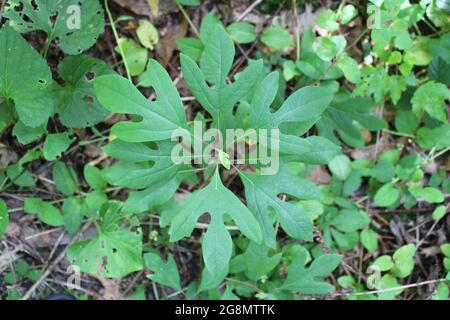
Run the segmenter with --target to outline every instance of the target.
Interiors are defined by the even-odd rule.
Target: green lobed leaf
[[[129,142],[138,142],[163,140],[171,138],[173,131],[180,128],[186,128],[186,118],[179,94],[166,71],[162,67],[159,63],[154,60],[150,60],[147,67],[146,76],[140,81],[148,85],[153,87],[157,96],[155,101],[151,101],[145,98],[131,82],[126,79],[116,75],[108,75],[99,77],[94,80],[94,88],[98,99],[103,106],[111,112],[131,114],[140,116],[142,120],[133,122],[129,121],[116,123],[111,130],[119,139]]]
[[[281,288],[285,290],[307,294],[325,294],[330,292],[333,290],[333,286],[324,281],[323,278],[330,275],[332,271],[335,270],[342,260],[342,255],[334,254],[321,255],[313,261],[309,267],[305,267],[307,259],[307,252],[303,251],[297,256],[289,267],[288,276]]]
[[[174,257],[171,255],[169,255],[167,262],[164,262],[158,254],[154,253],[146,253],[144,256],[144,260],[145,266],[154,273],[146,276],[154,282],[156,282],[174,289],[181,292],[180,278],[179,273]]]
[[[208,229],[202,240],[202,249],[204,262],[206,267],[214,276],[222,273],[227,269],[232,252],[232,240],[224,224],[223,219],[224,214],[229,215],[239,228],[241,233],[249,239],[259,243],[261,242],[261,231],[257,221],[253,215],[237,197],[221,183],[221,179],[217,170],[209,184],[204,188],[194,193],[180,203],[180,208],[175,218],[171,221],[170,236],[171,241],[176,241],[191,234],[200,216],[207,212],[211,219]]]

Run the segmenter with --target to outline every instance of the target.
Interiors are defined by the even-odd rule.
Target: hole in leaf
[[[88,81],[92,81],[93,80],[95,76],[94,72],[90,72],[92,71],[88,72],[87,72],[85,76]]]
[[[94,98],[91,96],[86,96],[82,99],[88,104],[93,104],[94,102]]]

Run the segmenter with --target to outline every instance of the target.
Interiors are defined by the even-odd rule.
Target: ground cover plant
[[[444,0],[300,1],[211,1],[189,0],[166,1],[84,0],[10,0],[1,2],[0,25],[0,299],[41,299],[62,291],[79,299],[132,299],[136,300],[205,299],[346,299],[350,300],[421,299],[448,300],[450,289],[449,151],[450,147],[449,103],[450,99],[450,2]]]

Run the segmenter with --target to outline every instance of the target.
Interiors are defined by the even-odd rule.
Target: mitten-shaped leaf
[[[109,111],[119,113],[132,114],[140,117],[140,121],[132,122],[130,121],[117,123],[111,130],[119,139],[129,142],[139,142],[154,141],[170,139],[173,132],[177,129],[182,128],[186,128],[186,117],[179,94],[166,71],[156,60],[150,60],[148,64],[149,83],[154,89],[156,93],[156,101],[151,101],[144,97],[134,85],[128,80],[117,75],[108,75],[97,78],[94,82],[94,86],[97,97],[101,104]]]
[[[239,228],[241,233],[248,238],[259,243],[261,240],[261,231],[257,221],[253,215],[241,201],[228,189],[222,183],[217,170],[208,186],[201,190],[191,195],[179,205],[180,210],[172,221],[170,232],[171,241],[176,241],[186,236],[190,235],[195,227],[197,220],[205,213],[209,213],[211,220],[207,231],[203,238],[202,245],[203,255],[206,267],[212,274],[222,274],[223,270],[227,269],[232,252],[232,242],[231,237],[225,226],[223,219],[225,214],[229,215]]]
[[[299,199],[318,199],[320,196],[320,192],[316,186],[310,181],[300,178],[288,172],[286,167],[281,166],[279,173],[275,175],[263,175],[240,172],[241,179],[244,183],[247,202],[249,207],[255,215],[262,229],[262,235],[265,244],[270,247],[275,248],[276,242],[276,236],[269,210],[273,209],[276,213],[280,221],[281,226],[292,238],[312,241],[312,222],[300,204],[296,204],[283,201],[278,196],[282,194],[290,195]]]

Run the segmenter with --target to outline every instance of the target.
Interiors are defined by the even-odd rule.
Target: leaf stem
[[[119,40],[119,38],[115,24],[115,23],[112,17],[108,4],[108,0],[104,0],[105,7],[105,11],[106,11],[111,24],[111,28],[119,49],[120,54],[121,54],[124,65],[126,70],[127,76],[127,77],[131,83],[132,79],[127,60],[122,46]]]

